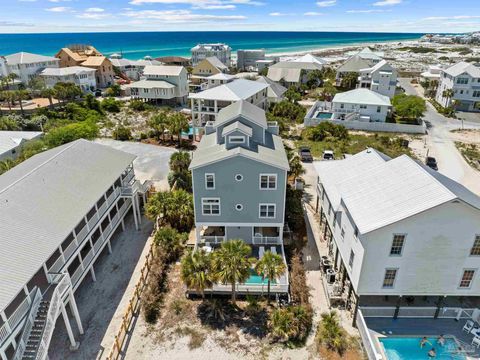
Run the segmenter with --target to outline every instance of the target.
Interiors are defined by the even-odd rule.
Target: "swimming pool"
[[[420,346],[421,337],[387,337],[378,339],[383,346],[388,360],[424,360],[428,359],[443,360],[466,360],[465,355],[456,353],[454,351],[459,347],[453,338],[445,338],[445,342],[444,346],[437,345],[437,338],[427,338],[430,343],[427,343],[422,349]],[[428,352],[434,347],[436,351],[436,357],[431,359],[428,355]]]
[[[332,113],[328,112],[319,112],[318,114],[317,112],[316,118],[321,119],[331,119],[332,115]]]
[[[250,274],[251,274],[249,278],[245,283],[245,284],[256,285],[268,285],[268,280],[266,279],[262,279],[262,276],[257,274],[254,269],[252,269],[250,270]],[[276,283],[274,280],[271,284],[272,285]]]
[[[193,127],[189,127],[189,131],[187,132],[182,132],[181,135],[184,136],[192,136],[193,134]],[[197,127],[196,129],[195,127],[195,132],[197,136],[199,134],[201,129]]]

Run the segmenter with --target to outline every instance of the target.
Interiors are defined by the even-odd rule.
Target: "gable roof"
[[[150,75],[171,76],[179,76],[184,68],[183,66],[160,65],[147,65],[144,69],[143,74],[146,76]]]
[[[364,151],[345,160],[331,161],[331,165],[315,164],[320,180],[328,186],[327,195],[333,194],[332,206],[339,210],[340,200],[344,204],[360,232],[364,234],[397,222],[450,201],[458,199],[480,210],[480,198],[458,183],[438,173],[415,161],[406,155],[390,160],[386,157],[380,160],[373,157],[367,157]],[[345,173],[347,166],[354,170]]]
[[[478,78],[480,77],[480,68],[469,63],[465,62],[462,61],[454,65],[443,70],[446,73],[454,77],[458,76],[464,73],[466,73],[473,77]]]
[[[337,70],[337,72],[358,72],[362,69],[369,68],[371,64],[372,63],[358,55],[354,55],[345,61]]]
[[[389,97],[370,90],[365,88],[360,88],[345,92],[336,94],[332,102],[337,103],[363,104],[368,105],[387,106],[391,106],[391,102]]]
[[[80,66],[71,66],[73,67],[57,68],[45,68],[40,74],[40,75],[45,76],[63,76],[79,74],[98,71],[96,69]]]
[[[0,255],[0,310],[6,306],[61,244],[85,215],[135,158],[136,156],[85,140],[78,140],[33,156],[0,176],[0,242],[2,246]]]
[[[304,70],[320,70],[324,67],[321,64],[314,62],[285,61],[283,62],[279,62],[269,67],[268,70],[267,77],[274,81],[279,81],[283,80],[287,82],[299,82],[301,78],[302,72]]]
[[[264,76],[260,76],[257,80],[259,82],[265,83],[269,85],[269,87],[267,91],[267,96],[271,98],[281,98],[283,95],[287,90],[287,88],[269,78]]]
[[[360,72],[368,72],[372,73],[378,70],[389,71],[390,71],[393,69],[391,65],[385,60],[382,60],[370,67],[365,69],[361,69]],[[381,69],[384,68],[386,69]]]
[[[233,76],[235,75],[227,74],[221,72],[207,77],[207,79],[212,80],[231,80],[237,77]]]
[[[258,82],[244,79],[238,79],[226,84],[211,88],[198,93],[190,94],[190,98],[197,99],[217,100],[228,101],[235,101],[244,100],[250,97],[267,88],[269,86],[266,84],[262,84]]]
[[[322,65],[326,64],[329,62],[327,60],[317,57],[311,54],[305,54],[305,55],[301,57],[294,60],[292,61],[297,62],[312,63],[316,63]]]
[[[110,62],[110,60],[104,56],[88,56],[86,60],[81,63],[82,66],[89,67],[98,67],[102,65],[105,61]]]
[[[208,57],[201,61],[206,61],[208,62],[220,70],[226,70],[229,68],[219,60],[216,56],[211,56],[213,57]]]
[[[11,65],[26,64],[42,62],[54,61],[58,62],[59,60],[57,58],[53,57],[40,55],[26,52],[19,52],[9,55],[5,56],[5,60],[6,59],[8,64]]]
[[[253,133],[252,128],[238,121],[235,122],[227,126],[222,129],[222,136],[225,136],[235,131],[239,131],[250,137],[251,137]]]
[[[268,127],[266,118],[265,111],[247,101],[240,100],[220,110],[217,116],[215,124],[217,127],[233,119],[240,117],[240,116],[247,119],[253,123],[265,129]]]
[[[131,84],[126,84],[125,87],[130,88],[134,88],[153,89],[169,89],[177,87],[175,85],[163,80],[153,80],[143,79],[138,81],[130,83]]]
[[[372,51],[369,47],[366,47],[356,54],[365,59],[367,59],[378,60],[383,58],[384,57],[384,53],[382,52],[376,52]]]
[[[0,131],[0,155],[4,154],[14,149],[20,145],[24,141],[33,139],[39,137],[43,134],[42,132],[30,131]]]

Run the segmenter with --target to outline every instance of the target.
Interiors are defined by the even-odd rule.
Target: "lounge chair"
[[[474,326],[474,322],[471,320],[467,320],[467,321],[464,326],[462,330],[468,333],[472,330]]]
[[[478,347],[476,348],[480,348],[480,337],[476,336],[472,339],[472,343],[471,343],[472,345]]]
[[[273,245],[270,249],[271,253],[273,254],[277,254],[276,247],[274,246]]]

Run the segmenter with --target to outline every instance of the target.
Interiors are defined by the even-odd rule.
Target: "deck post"
[[[395,307],[394,317],[392,318],[397,319],[398,317],[400,308],[402,297],[402,295],[400,295],[397,300],[396,309]]]
[[[138,195],[134,196],[136,197],[136,203],[137,209],[138,221],[141,226],[142,221],[141,220],[140,202],[140,201],[138,197]]]
[[[109,254],[112,254],[112,250],[110,240],[108,240],[107,245]]]
[[[4,351],[0,349],[0,359],[3,360],[8,360]]]
[[[70,289],[69,296],[69,301],[70,307],[75,318],[80,334],[84,335],[84,331],[81,320],[77,305],[72,291]]]
[[[61,309],[62,317],[63,317],[67,332],[71,345],[71,349],[75,349],[78,348],[79,344],[79,343],[76,342],[68,317],[65,307],[65,306],[62,301],[61,305]]]
[[[355,294],[356,301],[354,310],[352,322],[352,326],[356,328],[356,320],[358,312],[359,306],[359,304],[360,296],[358,296]]]
[[[121,223],[122,231],[125,231],[125,225],[124,218],[122,218]]]
[[[434,319],[437,319],[439,315],[440,311],[441,308],[446,297],[447,296],[439,296],[437,303],[437,307],[435,312]]]
[[[136,215],[137,210],[135,202],[135,196],[132,196],[131,200],[132,202],[133,213],[134,217],[136,231],[137,230],[139,229],[137,217],[137,213]]]
[[[319,196],[317,194],[316,200],[315,213],[318,213],[319,200]]]
[[[96,277],[95,272],[93,266],[90,268],[90,271],[93,282],[96,282]]]

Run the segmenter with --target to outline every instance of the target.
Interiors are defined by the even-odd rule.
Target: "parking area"
[[[144,217],[140,230],[135,230],[133,216],[131,212],[125,219],[126,224],[124,233],[120,228],[112,238],[112,254],[108,254],[107,246],[94,265],[96,276],[96,283],[88,273],[83,282],[77,290],[75,296],[85,334],[80,335],[71,314],[70,315],[72,326],[76,340],[80,342],[80,348],[73,352],[69,350],[70,344],[62,317],[58,317],[49,349],[49,360],[70,360],[103,359],[107,356],[113,344],[114,338],[118,331],[124,313],[140,275],[138,269],[142,266],[149,247],[149,237],[153,229],[153,224]]]
[[[96,139],[95,141],[101,144],[109,146],[115,149],[130,153],[136,155],[137,158],[134,162],[134,166],[136,177],[142,182],[146,180],[152,180],[157,190],[164,190],[168,189],[167,177],[169,170],[168,162],[172,154],[178,150],[171,148],[136,142],[124,142],[106,138]]]

